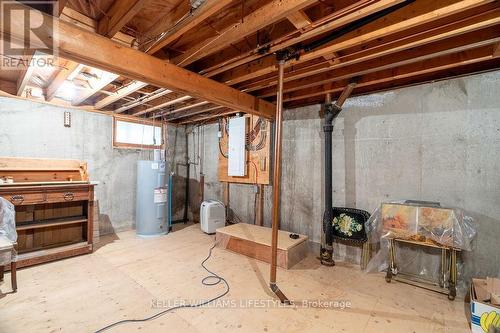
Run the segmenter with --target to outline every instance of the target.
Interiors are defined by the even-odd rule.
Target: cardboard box
[[[471,311],[472,315],[471,322],[471,329],[473,333],[488,333],[490,326],[500,327],[500,306],[491,303],[491,297],[497,292],[495,289],[498,285],[499,279],[487,278],[489,279],[473,279],[470,292],[471,300]]]

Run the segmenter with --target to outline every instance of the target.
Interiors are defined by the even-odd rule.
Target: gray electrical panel
[[[168,213],[169,206],[168,175],[167,164],[163,161],[137,161],[137,185],[136,208],[136,229],[137,235],[145,237],[155,236],[167,234],[169,230],[168,220],[169,212]]]

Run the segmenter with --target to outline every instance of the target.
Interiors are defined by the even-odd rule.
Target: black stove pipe
[[[333,158],[332,134],[333,130],[333,122],[340,112],[345,101],[350,95],[357,83],[352,82],[345,88],[335,103],[331,103],[329,93],[324,105],[324,124],[323,128],[325,139],[325,208],[323,216],[323,225],[322,240],[320,256],[321,264],[328,266],[334,266],[335,264],[333,257],[333,227],[332,223],[333,219],[333,189],[332,180]]]
[[[325,208],[323,216],[323,223],[324,243],[321,252],[321,264],[329,266],[333,266],[335,263],[333,259],[333,229],[332,222],[333,218],[332,169],[333,169],[332,162],[333,158],[332,149],[332,143],[333,121],[340,112],[342,108],[336,105],[338,104],[329,103],[325,103],[324,107],[325,113],[323,131],[324,131],[325,155],[324,154],[325,160]]]

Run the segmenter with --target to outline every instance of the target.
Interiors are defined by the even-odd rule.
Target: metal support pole
[[[282,124],[283,102],[283,83],[285,59],[278,59],[278,66],[279,72],[278,87],[276,107],[275,127],[274,150],[273,184],[272,238],[271,249],[270,288],[283,303],[289,304],[291,303],[276,284],[277,266],[277,252],[278,234],[280,219],[280,196],[281,174],[281,162]]]

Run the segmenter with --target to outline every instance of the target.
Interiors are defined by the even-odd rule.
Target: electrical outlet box
[[[69,111],[65,111],[64,114],[64,126],[67,127],[71,127],[71,113]]]

